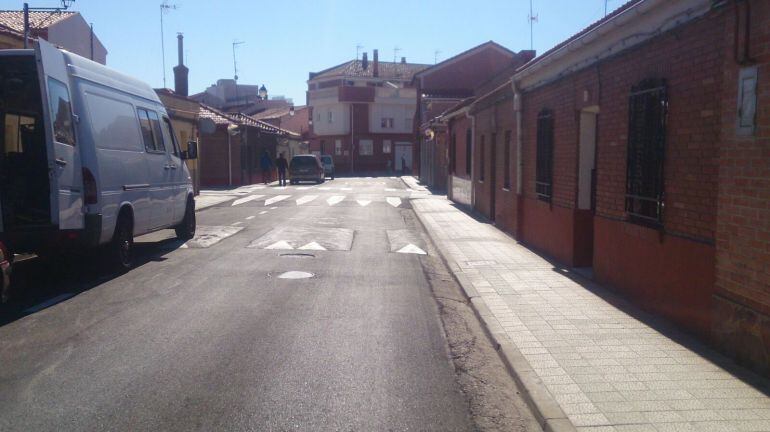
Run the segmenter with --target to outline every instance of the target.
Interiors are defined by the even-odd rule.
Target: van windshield
[[[0,56],[0,128],[0,186],[0,204],[2,208],[3,225],[6,230],[14,227],[50,224],[50,206],[48,168],[40,88],[34,55],[15,55],[13,56]]]

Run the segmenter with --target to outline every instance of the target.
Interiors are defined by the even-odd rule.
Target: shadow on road
[[[88,253],[61,254],[45,258],[33,257],[15,264],[12,277],[11,298],[7,304],[0,304],[0,327],[69,299],[122,275],[111,268],[100,255],[101,249]],[[165,255],[180,247],[184,243],[174,238],[151,242],[137,240],[135,244],[135,268],[140,267],[149,262],[166,260]]]

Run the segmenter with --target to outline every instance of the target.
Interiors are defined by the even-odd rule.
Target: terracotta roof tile
[[[372,59],[368,61],[368,67],[364,69],[362,60],[353,60],[325,70],[313,75],[312,80],[320,78],[340,77],[361,78],[374,78],[373,72],[374,68]],[[432,65],[423,64],[392,62],[379,61],[379,74],[378,78],[386,80],[389,79],[410,81],[415,74],[430,67]]]
[[[69,11],[52,12],[34,11],[30,11],[29,14],[30,29],[45,29],[58,22],[77,14],[77,12]],[[24,32],[24,18],[23,11],[15,11],[5,10],[0,12],[0,26],[2,26],[20,33]]]
[[[255,127],[265,132],[293,137],[301,137],[297,133],[276,127],[270,124],[239,113],[225,113],[212,107],[200,103],[199,117],[211,119],[217,125],[245,125]]]

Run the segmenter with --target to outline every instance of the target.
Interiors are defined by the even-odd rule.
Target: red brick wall
[[[201,135],[199,150],[199,160],[200,180],[201,188],[212,187],[227,186],[229,182],[228,149],[228,144],[227,133],[221,127],[214,134],[206,135]],[[232,159],[232,178],[233,184],[240,184],[241,175],[240,158],[240,136],[234,136],[231,141]]]
[[[736,132],[738,76],[742,66],[735,62],[734,39],[736,28],[733,18],[726,20],[726,31],[723,36],[724,59],[721,114],[722,120],[716,236],[716,313],[714,329],[716,342],[730,354],[765,373],[770,373],[770,2],[755,0],[739,4],[738,14],[739,54],[743,52],[744,42],[743,33],[746,27],[745,13],[747,4],[751,6],[749,56],[758,69],[756,130],[752,136],[739,136]],[[726,12],[733,16],[733,9]]]
[[[439,91],[451,89],[464,89],[470,91],[502,69],[509,65],[514,57],[513,53],[507,53],[495,48],[490,47],[467,57],[460,59],[445,67],[426,73],[424,77],[418,79],[422,83],[420,87],[422,90]]]
[[[472,123],[470,119],[464,115],[463,115],[452,118],[449,129],[451,134],[455,134],[455,159],[454,168],[452,171],[452,175],[470,180],[470,174],[466,172],[466,131],[472,127]]]

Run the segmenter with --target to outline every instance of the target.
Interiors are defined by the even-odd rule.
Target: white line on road
[[[235,222],[230,225],[235,226],[242,224],[243,222],[241,221],[237,221],[239,222]]]
[[[235,206],[251,201],[258,199],[264,196],[265,195],[251,195],[246,197],[238,199],[233,202],[231,206]]]
[[[287,249],[289,250],[294,249],[287,241],[283,240],[277,242],[266,247],[264,248],[267,249]]]
[[[357,203],[361,206],[366,206],[371,203],[371,200],[357,200]]]
[[[328,250],[316,242],[314,241],[298,248],[298,249],[303,250]]]
[[[297,204],[298,205],[300,205],[310,202],[314,200],[319,196],[316,195],[306,195],[296,200]]]
[[[336,195],[327,199],[327,203],[331,206],[335,205],[344,200],[346,196],[342,195]]]
[[[267,213],[267,211],[263,211],[259,212],[259,215],[262,215]]]
[[[250,220],[256,217],[252,215],[253,216],[250,216],[246,217],[246,220]]]
[[[330,187],[320,187],[317,189],[321,190],[325,190],[327,191],[333,189]]]
[[[401,204],[401,199],[397,197],[387,197],[386,200],[388,203],[394,207],[399,207]]]
[[[425,251],[418,247],[413,244],[410,243],[397,251],[397,253],[428,255]]]
[[[389,188],[385,188],[385,189],[386,192],[390,192],[399,191],[399,189]]]
[[[339,190],[346,191],[351,191],[354,189],[350,187],[342,187],[338,189],[341,189]]]
[[[277,207],[270,207],[270,210],[273,210],[279,208]]]
[[[277,195],[277,196],[270,198],[265,201],[265,206],[271,205],[275,203],[279,202],[288,198],[292,196],[290,195]]]

